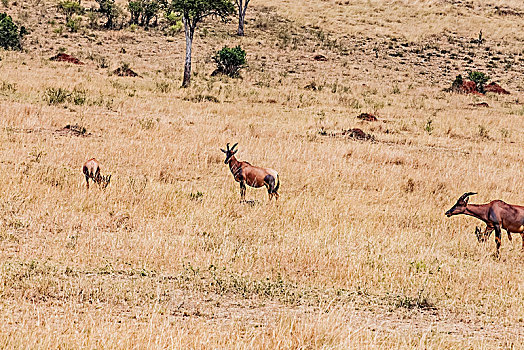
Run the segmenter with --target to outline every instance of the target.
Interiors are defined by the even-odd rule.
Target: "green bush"
[[[485,93],[484,87],[485,83],[489,82],[490,77],[485,74],[481,72],[475,71],[469,71],[468,73],[468,77],[471,81],[475,82],[477,90],[481,93]]]
[[[240,68],[245,67],[246,61],[246,50],[241,49],[240,45],[233,48],[225,47],[217,52],[213,59],[217,65],[217,69],[215,70],[214,74],[225,74],[231,77],[238,77]]]
[[[50,105],[56,105],[64,103],[70,98],[71,94],[67,89],[59,88],[47,88],[44,92],[44,100]]]
[[[0,13],[0,47],[6,50],[21,50],[21,43],[22,37],[26,34],[26,30],[24,26],[20,26],[20,30],[17,25],[13,22],[11,17],[5,13]]]
[[[77,17],[73,19],[71,19],[66,23],[66,27],[72,32],[78,32],[78,29],[79,31],[81,25],[82,19],[81,17]]]
[[[68,0],[64,0],[59,2],[57,6],[59,11],[63,13],[66,17],[66,23],[70,22],[72,20],[72,16],[76,14],[83,14],[84,10],[84,9],[80,4],[80,2]]]

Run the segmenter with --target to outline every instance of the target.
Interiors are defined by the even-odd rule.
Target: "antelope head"
[[[467,192],[460,197],[454,206],[445,213],[446,216],[451,217],[451,216],[461,214],[465,212],[469,198],[470,194],[471,195],[477,194],[473,192]]]
[[[235,150],[235,148],[238,144],[239,143],[235,143],[231,148],[230,150],[229,145],[229,143],[227,143],[227,147],[226,150],[222,149],[220,149],[222,152],[226,154],[226,158],[224,162],[226,164],[228,164],[232,156],[237,153],[238,150]]]

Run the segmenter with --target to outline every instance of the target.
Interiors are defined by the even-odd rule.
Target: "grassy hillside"
[[[10,2],[6,10],[30,29],[23,52],[0,52],[0,347],[5,348],[319,348],[421,348],[425,349],[522,348],[524,341],[524,255],[520,235],[502,236],[501,259],[496,259],[494,239],[479,245],[473,231],[482,222],[470,217],[445,218],[444,214],[464,191],[479,192],[469,200],[480,204],[494,199],[524,205],[524,49],[524,7],[520,1],[253,1],[247,13],[246,38],[235,37],[235,23],[205,22],[195,37],[193,86],[181,90],[185,35],[166,36],[161,29],[108,31],[83,27],[77,34],[60,29],[65,18],[56,14],[55,3],[44,0]],[[268,203],[266,190],[248,188],[247,197],[254,205],[239,203],[240,193],[220,151],[228,143],[239,143],[238,159],[277,169],[281,178],[280,201]],[[483,71],[512,94],[460,95],[443,91],[456,76],[470,70]],[[248,64],[240,79],[213,76],[212,54],[224,46],[241,45],[248,53]],[[81,167],[92,156],[100,161],[103,174],[113,174],[106,191],[94,186],[87,192]],[[60,50],[78,57],[85,66],[48,60]],[[340,132],[356,127],[373,136],[373,140],[352,140]],[[111,72],[126,63],[141,77],[118,77]],[[364,112],[376,114],[377,122],[365,122],[355,117]],[[481,29],[485,40],[480,46],[475,42]],[[57,102],[58,88],[69,97]],[[487,101],[489,108],[472,106]]]

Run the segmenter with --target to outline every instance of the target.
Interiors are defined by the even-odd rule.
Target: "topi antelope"
[[[100,173],[100,166],[98,161],[94,157],[85,162],[83,166],[83,173],[85,177],[87,185],[87,189],[89,189],[89,179],[102,186],[102,188],[106,188],[110,182],[111,175],[107,176],[102,176]]]
[[[246,184],[255,188],[259,188],[265,186],[268,191],[269,199],[270,201],[274,195],[277,201],[279,197],[278,190],[280,185],[279,176],[277,172],[273,169],[256,167],[247,162],[241,162],[236,159],[235,154],[239,151],[234,149],[239,143],[235,143],[230,150],[228,142],[226,150],[220,149],[226,156],[224,163],[229,165],[229,167],[236,181],[240,183],[240,187],[241,201],[245,201]]]
[[[468,203],[469,196],[477,193],[467,192],[460,197],[454,206],[445,213],[448,217],[460,214],[470,215],[479,219],[487,224],[483,239],[487,239],[491,231],[495,230],[495,239],[498,257],[499,253],[499,249],[501,244],[501,228],[507,231],[509,240],[511,240],[511,233],[520,233],[523,239],[522,248],[524,251],[524,206],[520,206],[508,204],[500,200],[495,200],[489,203],[477,205]]]

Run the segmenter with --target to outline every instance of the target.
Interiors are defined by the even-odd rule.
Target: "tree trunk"
[[[245,17],[247,9],[248,4],[250,0],[245,0],[245,2],[242,1],[242,0],[238,0],[236,1],[238,8],[239,22],[238,26],[237,35],[240,36],[244,36],[244,29]]]
[[[244,26],[245,16],[245,12],[242,11],[242,7],[240,5],[238,11],[239,16],[239,20],[237,34],[239,36],[244,36]]]
[[[184,69],[184,73],[182,87],[186,88],[190,85],[191,73],[191,55],[192,45],[194,30],[195,29],[189,19],[184,18],[183,20],[184,24],[186,44],[186,53]]]

